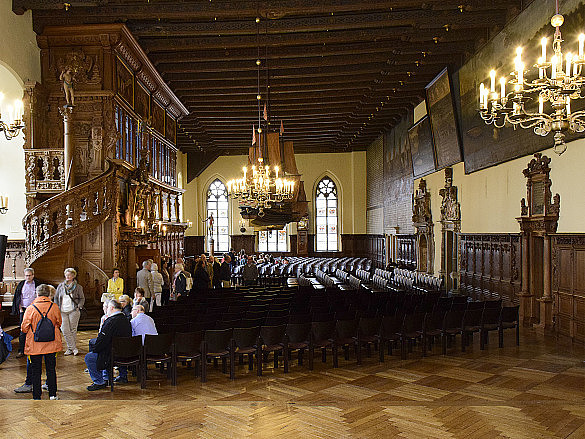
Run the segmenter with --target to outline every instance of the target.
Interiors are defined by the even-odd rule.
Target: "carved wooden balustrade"
[[[63,149],[25,149],[26,177],[26,189],[28,193],[35,192],[60,192],[64,190],[65,184],[64,154]]]
[[[51,250],[80,236],[89,232],[114,214],[117,203],[118,191],[116,175],[117,167],[114,163],[110,163],[109,169],[103,174],[62,193],[54,196],[30,210],[23,220],[23,226],[26,231],[26,260],[29,265],[34,261]]]

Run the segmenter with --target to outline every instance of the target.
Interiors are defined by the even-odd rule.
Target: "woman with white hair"
[[[77,328],[80,316],[80,310],[84,307],[85,299],[82,286],[77,283],[76,279],[77,273],[75,269],[71,268],[66,268],[64,272],[65,281],[58,285],[54,299],[54,303],[58,306],[61,312],[62,320],[62,324],[61,328],[67,344],[67,349],[63,355],[77,355],[78,351],[76,343]]]

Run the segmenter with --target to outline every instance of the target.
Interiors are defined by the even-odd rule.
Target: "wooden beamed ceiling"
[[[327,0],[267,0],[263,1],[233,0],[121,0],[69,1],[68,11],[61,0],[13,0],[13,9],[17,14],[32,9],[34,30],[40,34],[46,25],[88,24],[122,22],[126,24],[168,84],[191,113],[179,122],[178,144],[183,150],[211,151],[222,154],[246,153],[251,141],[253,124],[258,125],[258,70],[256,60],[261,59],[260,84],[261,108],[267,103],[270,127],[277,130],[283,120],[286,140],[293,140],[296,152],[344,151],[365,149],[380,133],[394,125],[424,97],[424,87],[446,66],[455,69],[528,4],[531,0]]]

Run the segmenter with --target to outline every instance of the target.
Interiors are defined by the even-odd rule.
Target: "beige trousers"
[[[80,312],[77,308],[72,311],[68,312],[61,312],[62,320],[61,330],[62,330],[67,345],[67,349],[73,351],[76,347],[76,342],[77,328],[80,316]]]

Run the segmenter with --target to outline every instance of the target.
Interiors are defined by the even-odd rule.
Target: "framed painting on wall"
[[[137,80],[137,85],[135,89],[135,110],[137,114],[143,118],[143,120],[147,120],[150,116],[150,96],[145,86],[141,82]]]
[[[164,136],[165,132],[165,110],[157,101],[153,99],[152,112],[152,127],[162,135]]]
[[[432,133],[428,116],[424,116],[422,119],[409,129],[408,134],[410,145],[413,173],[414,177],[417,178],[424,176],[436,170],[434,155]]]
[[[461,146],[457,119],[455,111],[455,105],[451,88],[451,83],[448,68],[446,68],[426,86],[426,102],[433,142],[436,164],[436,170],[440,170],[462,161]]]
[[[116,91],[119,96],[128,104],[133,108],[134,106],[134,76],[131,70],[125,65],[123,61],[116,57]]]

